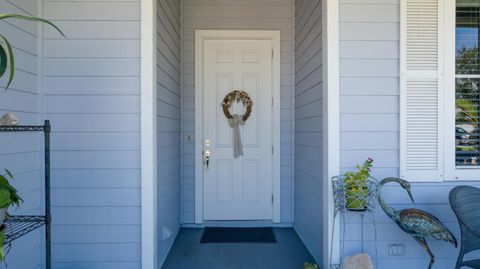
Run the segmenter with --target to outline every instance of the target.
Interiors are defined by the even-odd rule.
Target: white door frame
[[[196,30],[195,35],[195,134],[195,224],[202,224],[204,221],[203,208],[203,192],[204,194],[203,183],[204,168],[203,159],[203,92],[203,72],[204,60],[203,53],[205,40],[232,40],[236,39],[243,40],[247,39],[254,40],[271,40],[273,49],[272,71],[273,101],[273,174],[273,223],[280,223],[280,31],[244,30]]]

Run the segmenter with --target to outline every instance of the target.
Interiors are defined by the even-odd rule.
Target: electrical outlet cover
[[[405,256],[405,245],[403,244],[389,244],[388,247],[388,255],[391,256]]]

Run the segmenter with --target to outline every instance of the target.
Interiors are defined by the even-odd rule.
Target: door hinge
[[[272,154],[274,154],[274,146],[272,146],[271,149]]]
[[[273,49],[271,53],[272,53],[271,56],[273,60],[274,57],[274,51]]]
[[[272,97],[272,106],[274,106],[274,97]]]
[[[271,202],[273,205],[274,201],[274,195],[272,193],[271,198]]]

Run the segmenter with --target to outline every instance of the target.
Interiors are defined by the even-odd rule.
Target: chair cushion
[[[470,186],[456,186],[450,193],[450,203],[454,211],[458,218],[461,222],[469,231],[477,236],[480,236],[480,189]]]

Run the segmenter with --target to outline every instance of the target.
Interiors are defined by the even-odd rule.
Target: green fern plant
[[[4,35],[0,33],[0,78],[7,74],[7,71],[9,71],[9,76],[7,84],[4,89],[8,89],[14,78],[15,74],[15,59],[13,49],[11,44],[8,39]],[[41,18],[16,14],[4,13],[0,13],[0,21],[10,19],[15,19],[31,21],[35,22],[39,22],[47,24],[51,26],[58,31],[61,35],[65,37],[63,33],[56,25],[49,21]]]
[[[355,211],[364,211],[366,206],[369,191],[367,183],[370,177],[371,170],[373,166],[373,158],[368,158],[361,166],[357,164],[356,166],[358,170],[357,172],[347,172],[344,176],[345,187],[346,205],[347,209]]]

